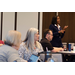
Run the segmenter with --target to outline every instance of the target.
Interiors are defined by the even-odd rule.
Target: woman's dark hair
[[[51,24],[54,24],[52,25],[57,24],[57,17],[59,16],[54,16],[52,19]]]
[[[52,30],[49,29],[45,29],[44,32],[44,38],[45,38],[47,34],[51,34],[48,32]]]

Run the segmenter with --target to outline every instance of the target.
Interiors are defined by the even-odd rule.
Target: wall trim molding
[[[3,21],[3,12],[1,12],[1,34],[0,38],[1,38],[0,40],[2,40],[2,31]]]
[[[38,12],[38,28],[40,34],[40,12]]]
[[[15,12],[15,19],[14,30],[17,30],[17,12]]]

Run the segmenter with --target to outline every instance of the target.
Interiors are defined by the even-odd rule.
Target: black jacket
[[[40,42],[44,50],[45,52],[46,50],[46,46],[48,50],[53,50],[53,46],[51,45],[50,41],[49,41],[45,38],[43,38],[43,40],[42,38]]]
[[[57,27],[55,25],[51,24],[49,28],[49,29],[53,31],[53,38],[51,42],[52,46],[55,47],[62,47],[63,46],[62,43],[61,39],[63,38],[65,32],[60,34],[57,32],[59,31]],[[60,30],[63,30],[61,28],[60,26]]]

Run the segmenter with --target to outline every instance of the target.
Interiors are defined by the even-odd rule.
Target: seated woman
[[[14,62],[14,61],[18,62],[19,61],[20,63],[21,59],[20,58],[17,50],[18,50],[21,43],[21,33],[17,31],[12,30],[8,32],[7,36],[6,36],[4,41],[5,45],[0,46],[0,62]]]
[[[40,43],[38,42],[39,38],[38,30],[35,28],[30,28],[27,32],[25,40],[21,43],[19,50],[18,49],[20,57],[26,60],[30,60],[29,59],[32,54],[37,55],[38,55],[38,53],[43,51],[43,49]]]

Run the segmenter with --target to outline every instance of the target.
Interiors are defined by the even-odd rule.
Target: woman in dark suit
[[[55,47],[64,47],[62,45],[62,41],[61,40],[63,37],[65,33],[65,29],[69,26],[64,26],[64,28],[62,29],[59,24],[60,24],[60,17],[58,16],[54,16],[52,19],[51,26],[50,24],[49,29],[53,31],[53,40],[51,42],[52,46]]]

